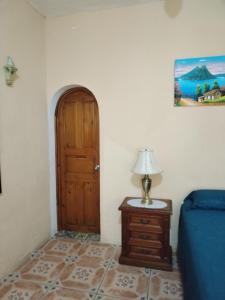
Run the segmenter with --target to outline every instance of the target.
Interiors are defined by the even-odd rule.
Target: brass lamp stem
[[[151,187],[151,178],[150,180],[149,175],[145,175],[142,179],[142,185],[144,193],[144,198],[142,199],[142,203],[145,204],[152,204],[152,201],[149,196],[149,192]]]

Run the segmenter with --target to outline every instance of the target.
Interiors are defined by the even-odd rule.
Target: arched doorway
[[[56,118],[56,154],[57,195],[57,209],[58,229],[86,232],[100,233],[100,217],[99,182],[100,178],[99,169],[99,117],[97,101],[92,93],[87,89],[83,87],[75,87],[68,90],[61,95],[58,101],[55,114]]]

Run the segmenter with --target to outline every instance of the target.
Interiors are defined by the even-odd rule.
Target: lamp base
[[[152,204],[152,201],[149,196],[149,192],[151,187],[151,182],[152,180],[148,177],[150,176],[146,175],[142,178],[142,185],[144,193],[144,196],[142,200],[142,204],[148,204],[146,205]]]

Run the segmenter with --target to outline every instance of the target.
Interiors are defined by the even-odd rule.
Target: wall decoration
[[[4,67],[5,75],[5,79],[6,83],[8,86],[12,86],[14,81],[16,78],[16,73],[18,69],[16,67],[11,57],[10,56],[7,58],[7,62],[5,66]]]
[[[174,106],[200,106],[221,105],[225,105],[225,56],[214,56],[212,57],[191,58],[185,59],[179,59],[175,60],[175,73],[174,96]]]

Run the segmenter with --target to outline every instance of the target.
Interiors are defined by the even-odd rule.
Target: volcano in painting
[[[174,102],[175,106],[198,106],[221,105],[225,105],[225,56],[214,56],[212,57],[191,58],[187,59],[179,59],[175,60],[175,74],[174,97]]]

